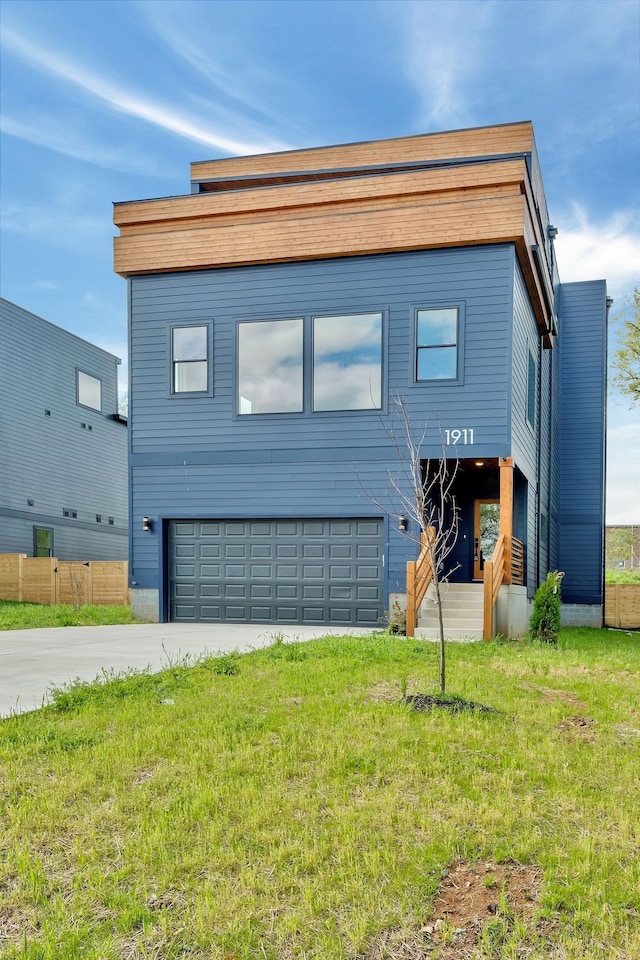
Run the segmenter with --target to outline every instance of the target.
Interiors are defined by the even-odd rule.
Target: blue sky
[[[112,202],[189,193],[189,162],[224,156],[382,138],[529,119],[533,120],[552,222],[558,227],[558,260],[563,281],[606,278],[617,314],[640,277],[640,0],[275,0],[2,0],[2,74],[2,296],[126,359],[126,283],[112,273]],[[609,412],[608,523],[640,523],[640,410],[630,411],[626,402],[612,399]]]

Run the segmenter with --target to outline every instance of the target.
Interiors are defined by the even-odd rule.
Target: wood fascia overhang
[[[191,181],[271,174],[279,175],[305,171],[353,168],[367,166],[442,160],[453,157],[458,159],[495,156],[501,154],[530,154],[534,148],[533,126],[529,120],[515,123],[372,141],[368,141],[208,161],[191,163]]]
[[[446,163],[445,146],[451,152],[450,135],[429,135],[441,138],[444,163],[402,157],[388,156],[409,140],[383,141],[377,159],[397,166],[363,168],[363,155],[359,154],[360,165],[341,176],[316,177],[319,150],[266,156],[274,170],[276,156],[287,170],[263,178],[265,158],[234,158],[203,165],[234,181],[231,189],[156,200],[114,204],[114,222],[121,230],[114,242],[114,268],[121,276],[194,270],[483,244],[514,243],[544,345],[551,346],[553,309],[544,233],[533,192],[527,155],[477,158],[470,150],[479,144],[468,137],[469,160]],[[527,146],[530,124],[514,125],[521,139],[516,146]],[[303,153],[312,175],[295,173]],[[325,148],[342,159],[347,148]]]

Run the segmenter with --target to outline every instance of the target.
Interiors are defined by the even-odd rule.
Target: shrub
[[[561,583],[564,573],[552,570],[538,589],[535,596],[532,613],[530,620],[530,635],[532,639],[546,643],[557,644],[561,615]]]

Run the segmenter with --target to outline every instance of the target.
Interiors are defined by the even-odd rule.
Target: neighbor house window
[[[101,401],[101,380],[93,376],[82,371],[78,370],[77,375],[77,402],[81,405],[100,411],[102,406]]]
[[[528,353],[528,359],[527,392],[527,420],[531,427],[535,430],[536,385],[536,366],[535,361],[531,352]]]
[[[382,313],[313,317],[313,411],[357,410],[379,409],[381,405],[382,381]]]
[[[248,322],[240,322],[238,327],[238,414],[298,413],[303,411],[303,318]]]
[[[455,307],[438,307],[440,308],[420,309],[416,310],[416,381],[426,381],[456,380],[458,376],[459,318],[459,309]]]
[[[53,528],[45,528],[33,527],[33,541],[34,539],[33,553],[34,557],[53,557]]]
[[[173,327],[171,333],[172,383],[172,390],[174,394],[207,392],[209,382],[208,339],[208,326],[187,326]]]

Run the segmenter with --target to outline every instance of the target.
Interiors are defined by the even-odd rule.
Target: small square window
[[[114,525],[114,517],[111,517],[111,515],[108,519],[108,524],[110,525]]]
[[[102,515],[98,514],[96,514],[96,523],[101,523],[102,521]]]
[[[172,384],[172,390],[173,394],[182,393],[207,392],[208,388],[208,326],[186,326],[184,327],[174,327],[171,332]]]
[[[77,400],[78,404],[91,408],[98,411],[102,410],[101,397],[101,380],[78,369],[77,376]]]

